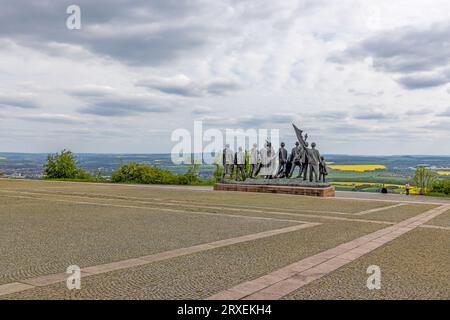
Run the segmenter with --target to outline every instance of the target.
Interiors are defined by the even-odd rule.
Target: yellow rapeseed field
[[[383,165],[329,165],[328,167],[335,170],[350,171],[364,172],[365,171],[371,171],[379,169],[383,169],[387,168]]]
[[[450,171],[438,171],[436,172],[440,175],[450,175]]]
[[[333,181],[329,183],[333,185],[352,186],[363,186],[380,187],[383,185],[386,187],[394,187],[400,189],[405,189],[405,185],[384,183],[386,184],[381,183],[367,182],[349,182]],[[415,186],[410,186],[410,193],[413,194],[418,194],[420,189]]]

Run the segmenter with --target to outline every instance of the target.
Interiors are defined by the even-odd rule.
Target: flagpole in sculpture
[[[298,140],[303,148],[305,148],[307,147],[306,142],[307,137],[308,137],[306,133],[304,138],[303,135],[303,130],[301,130],[294,124],[292,124]]]

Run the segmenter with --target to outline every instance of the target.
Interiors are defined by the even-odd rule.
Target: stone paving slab
[[[268,213],[277,215],[290,214],[308,217],[320,216],[324,217],[337,216],[357,216],[360,212],[365,213],[363,220],[368,221],[396,222],[411,217],[436,206],[431,205],[409,204],[405,205],[401,204],[404,208],[396,208],[399,204],[394,205],[394,209],[389,203],[382,202],[380,206],[374,209],[365,210],[357,213],[349,212],[327,211],[312,209],[308,209],[299,204],[296,209],[270,209],[270,207],[248,206],[239,206],[221,205],[203,204],[197,203],[193,204],[186,201],[170,201],[160,202],[163,200],[144,200],[140,198],[130,197],[121,197],[118,199],[99,194],[86,196],[78,193],[74,195],[61,194],[53,195],[46,193],[23,191],[18,192],[14,191],[14,196],[10,195],[13,191],[0,189],[0,193],[10,193],[9,197],[23,197],[23,199],[32,199],[36,198],[48,201],[54,201],[66,203],[83,204],[89,205],[94,203],[99,206],[108,206],[132,208],[150,207],[168,212],[191,212],[209,214],[213,212],[217,214],[237,214],[251,216]],[[42,195],[47,196],[43,199]],[[35,196],[41,195],[39,198]],[[137,205],[129,205],[131,203]]]
[[[260,296],[273,299],[278,296],[265,289],[272,286],[276,280],[282,290],[300,285],[304,287],[326,278],[350,264],[363,258],[372,252],[385,248],[387,243],[411,233],[414,228],[425,227],[424,223],[429,223],[429,215],[423,215],[422,211],[436,207],[432,205],[401,203],[379,200],[374,201],[343,199],[315,199],[311,200],[301,196],[277,195],[234,195],[185,189],[170,189],[154,186],[147,188],[68,183],[26,182],[4,184],[0,179],[0,219],[16,219],[34,225],[32,237],[64,220],[57,211],[61,205],[78,224],[85,218],[78,215],[80,208],[88,208],[95,212],[105,210],[121,217],[128,223],[134,220],[134,215],[141,210],[153,215],[164,211],[163,216],[189,217],[191,225],[223,225],[217,220],[227,219],[225,225],[231,229],[201,229],[210,236],[221,234],[226,238],[200,244],[193,242],[187,251],[179,247],[170,239],[171,250],[143,255],[127,255],[125,260],[112,259],[108,254],[101,265],[90,262],[91,269],[83,268],[83,290],[68,292],[63,282],[67,275],[60,273],[44,275],[55,269],[54,262],[43,263],[40,270],[26,268],[19,274],[36,276],[22,280],[31,284],[17,282],[0,285],[0,290],[12,290],[11,294],[6,294],[1,298],[136,298],[140,299],[157,298],[205,298],[220,291],[245,293],[248,299],[256,289]],[[114,237],[123,237],[120,242],[114,242],[115,251],[129,254],[129,250],[149,250],[148,241],[141,241],[136,245],[131,244],[125,234],[113,232]],[[91,237],[97,223],[105,224],[107,215],[95,216],[95,223],[83,224],[83,234]],[[316,222],[324,224],[302,230],[288,229],[305,222]],[[254,234],[256,224],[267,237],[252,240],[250,234]],[[52,217],[43,225],[40,214],[24,214],[42,210]],[[77,249],[74,243],[61,241],[73,255]],[[229,230],[243,232],[235,235],[245,242],[229,239]],[[142,216],[129,229],[135,231],[142,227]],[[275,225],[292,231],[280,234],[273,231]],[[97,242],[95,247],[83,246],[83,255],[87,248],[106,251]],[[22,225],[18,224],[16,228],[5,228],[16,235]],[[176,222],[176,228],[187,227],[184,220]],[[15,200],[1,195],[9,194],[22,197]],[[49,249],[49,256],[59,256],[59,252]],[[32,284],[36,286],[21,292],[16,291]],[[0,244],[4,240],[11,241],[0,232]],[[46,205],[38,197],[49,197]],[[163,208],[164,202],[171,203],[170,209]],[[57,207],[51,198],[62,201]],[[248,225],[237,222],[248,220]],[[140,238],[144,234],[132,235]],[[24,257],[34,257],[25,253]]]
[[[25,284],[24,283],[14,282],[15,283],[11,283],[0,285],[0,296],[5,295],[7,295],[23,291],[34,288],[34,286]]]
[[[282,274],[274,278],[272,284],[267,286],[263,289],[257,290],[251,293],[247,291],[243,292],[236,291],[234,286],[234,288],[227,289],[227,295],[223,291],[208,298],[213,300],[218,299],[234,300],[235,299],[249,299],[260,300],[267,296],[273,299],[279,299],[309,283],[322,277],[332,272],[358,258],[360,254],[364,255],[376,249],[398,237],[414,229],[419,225],[424,223],[447,211],[450,206],[444,205],[404,221],[401,223],[359,238],[349,242],[352,246],[354,244],[358,246],[353,249],[338,248],[338,247],[325,251],[314,256],[282,268]],[[312,258],[317,259],[317,264],[304,271],[297,272],[298,266],[303,264],[309,266]],[[258,282],[258,278],[247,283],[247,287],[251,287],[251,283]],[[302,277],[310,275],[309,282]],[[278,275],[276,271],[269,275]]]
[[[433,219],[426,224],[430,225],[444,227],[450,227],[450,210]]]
[[[127,185],[100,185],[77,183],[53,183],[46,181],[21,182],[17,183],[0,181],[0,190],[21,191],[35,192],[40,190],[45,191],[69,193],[97,194],[139,198],[143,200],[156,200],[165,202],[178,201],[182,200],[182,203],[201,204],[214,204],[226,207],[231,204],[238,207],[254,206],[265,207],[276,209],[296,209],[334,211],[335,208],[340,208],[344,212],[358,212],[364,210],[385,206],[389,204],[389,202],[371,201],[359,201],[340,199],[320,199],[300,196],[265,194],[249,193],[209,192],[181,189],[174,193],[173,190],[155,187],[151,188],[146,188],[130,187]],[[397,202],[391,202],[391,206]]]
[[[265,238],[240,243],[150,263],[140,266],[89,276],[82,279],[82,289],[69,291],[63,283],[43,287],[39,287],[19,293],[0,297],[4,299],[203,299],[217,292],[234,286],[252,279],[263,277],[266,281],[270,281],[270,277],[264,276],[297,261],[327,250],[362,235],[378,230],[383,225],[341,221],[336,222],[276,235]]]
[[[169,251],[132,259],[123,260],[101,265],[86,267],[81,270],[81,277],[85,277],[110,272],[139,266],[154,262],[191,254],[199,252],[227,246],[238,243],[260,239],[276,235],[295,231],[316,226],[321,224],[315,223],[307,223],[299,225],[243,236],[209,243],[190,247],[177,249]],[[16,292],[29,289],[35,286],[45,286],[65,281],[68,276],[65,272],[56,274],[48,275],[22,280],[20,282],[31,286],[20,286],[12,284],[6,284],[4,288],[5,294],[12,293],[10,287],[12,286]],[[2,295],[0,291],[0,296]]]
[[[52,203],[27,199],[27,201],[17,201],[17,205],[8,205],[6,210],[0,210],[0,250],[2,254],[0,261],[0,284],[12,282],[29,277],[36,277],[65,271],[69,265],[78,265],[84,267],[133,258],[188,246],[266,231],[289,226],[298,225],[301,221],[284,221],[266,217],[244,217],[223,215],[200,215],[193,212],[167,214],[151,208],[140,209],[69,204],[60,204],[56,206]]]
[[[351,262],[332,273],[301,287],[282,298],[293,300],[318,299],[422,299],[450,299],[450,268],[448,250],[450,243],[449,233],[445,230],[435,230],[424,228],[417,228],[397,238],[385,245]],[[367,268],[372,265],[379,266],[381,271],[381,288],[377,290],[369,290],[366,285],[368,277]]]

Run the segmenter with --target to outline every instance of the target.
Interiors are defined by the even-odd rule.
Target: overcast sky
[[[178,128],[192,129],[193,121],[202,119],[207,128],[277,128],[290,148],[294,140],[292,121],[305,130],[323,153],[372,154],[450,154],[450,2],[446,0],[329,1],[315,0],[276,1],[166,0],[136,1],[114,0],[59,1],[49,0],[0,0],[0,151],[31,152],[54,152],[66,147],[78,152],[145,153],[170,151],[175,143],[170,141],[171,132]],[[81,30],[68,30],[66,7],[76,3],[81,9]]]

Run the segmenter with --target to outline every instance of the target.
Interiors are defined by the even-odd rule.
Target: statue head
[[[238,150],[240,152],[242,152],[242,147],[239,147]]]
[[[296,140],[295,145],[298,147],[300,143],[297,141]]]
[[[230,146],[231,145],[227,144],[226,143],[225,148],[230,148]]]
[[[311,147],[314,148],[316,147],[316,143],[314,142],[312,142]]]
[[[285,147],[285,143],[283,142],[281,142],[281,147]]]
[[[308,147],[309,144],[307,144],[309,143],[305,141],[305,147]]]

